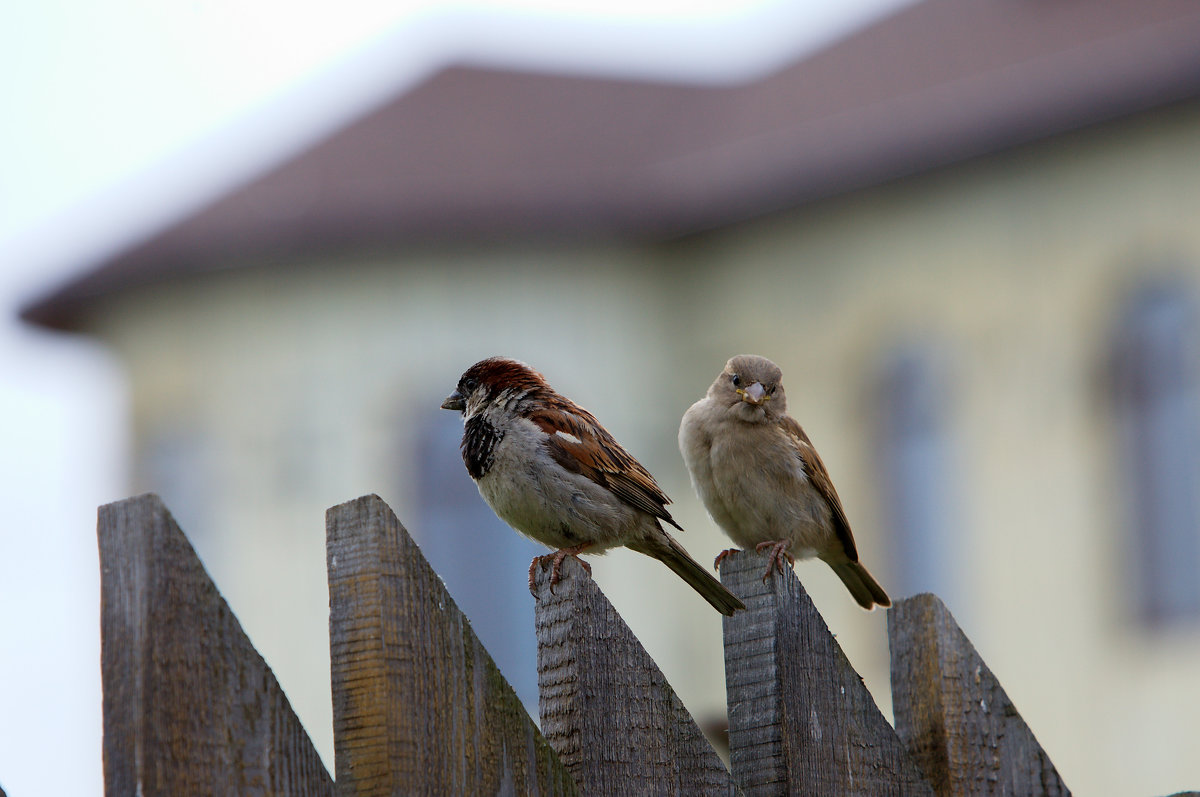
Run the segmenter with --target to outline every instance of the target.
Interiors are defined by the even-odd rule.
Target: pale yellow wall
[[[680,499],[689,491],[674,444],[680,410],[663,399],[677,354],[668,343],[670,327],[647,255],[625,250],[467,251],[362,259],[330,269],[300,265],[286,271],[237,270],[125,297],[103,314],[102,331],[128,362],[135,389],[133,419],[138,451],[151,447],[163,428],[186,428],[185,443],[195,445],[196,483],[182,486],[158,474],[139,472],[134,489],[161,489],[169,506],[201,495],[203,502],[176,510],[225,596],[272,667],[330,764],[331,746],[323,522],[325,508],[365,493],[378,492],[414,530],[417,434],[468,365],[485,356],[502,353],[526,360],[545,372],[555,386],[587,407]],[[719,616],[660,564],[623,549],[594,561],[595,575],[649,649],[678,683],[681,695],[698,715],[724,712]],[[722,545],[712,526],[701,524],[684,539],[700,560],[709,562]]]
[[[966,569],[974,587],[954,609],[1071,786],[1080,794],[1154,794],[1195,787],[1200,781],[1200,758],[1194,719],[1200,712],[1200,684],[1193,665],[1200,654],[1200,626],[1154,634],[1136,625],[1116,492],[1120,468],[1104,385],[1106,348],[1121,300],[1142,275],[1181,271],[1200,294],[1200,107],[1191,105],[1108,126],[833,201],[696,241],[687,252],[687,268],[707,274],[694,316],[722,319],[718,325],[691,330],[714,362],[733,349],[766,353],[783,366],[791,408],[808,430],[835,478],[869,566],[885,551],[869,420],[872,377],[882,354],[894,340],[930,341],[947,355],[953,400],[947,420],[956,457]],[[881,614],[862,617],[818,564],[799,571],[880,703],[887,706],[885,630]]]
[[[855,527],[863,559],[887,586],[889,571],[869,426],[872,379],[889,342],[911,338],[938,342],[946,353],[954,404],[948,423],[956,456],[966,591],[953,609],[1074,790],[1081,794],[1155,794],[1200,785],[1200,763],[1187,722],[1200,712],[1200,690],[1190,664],[1200,652],[1200,634],[1147,635],[1130,623],[1113,494],[1112,428],[1099,386],[1104,344],[1124,290],[1157,255],[1182,255],[1200,290],[1200,108],[1176,108],[661,247],[490,248],[390,254],[269,269],[232,269],[177,285],[130,293],[97,312],[96,331],[123,354],[134,386],[133,418],[138,450],[177,427],[203,473],[176,486],[196,527],[191,534],[219,584],[331,763],[323,514],[328,505],[378,491],[404,520],[413,512],[413,429],[401,419],[433,410],[468,363],[495,352],[525,358],[600,417],[675,498],[686,545],[704,562],[726,544],[694,499],[674,442],[679,417],[734,352],[759,352],[781,363],[792,408],[824,455]],[[721,711],[723,687],[718,617],[658,564],[623,550],[595,561],[596,576],[696,715]],[[885,614],[860,612],[824,565],[804,562],[796,569],[884,711],[889,714]],[[162,476],[138,472],[135,489],[161,488]]]

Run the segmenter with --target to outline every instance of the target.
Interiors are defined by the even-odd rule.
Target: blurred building
[[[493,519],[458,460],[459,419],[437,407],[466,365],[497,352],[525,360],[598,416],[662,482],[701,562],[727,545],[694,497],[674,442],[679,419],[733,353],[760,352],[782,365],[791,406],[823,454],[846,504],[865,561],[895,597],[931,589],[945,598],[1074,790],[1088,794],[1153,794],[1200,786],[1193,728],[1200,702],[1195,666],[1200,650],[1200,6],[1185,0],[1099,3],[925,0],[757,83],[717,89],[466,68],[450,69],[25,309],[29,322],[99,337],[121,355],[131,382],[135,461],[130,490],[162,493],[326,753],[330,751],[323,510],[369,491],[382,494],[421,543],[524,698],[535,698],[532,604],[523,576],[535,548]],[[596,576],[700,720],[724,711],[719,617],[659,564],[622,550],[595,561]],[[890,712],[884,613],[862,614],[822,564],[796,568],[886,714]]]

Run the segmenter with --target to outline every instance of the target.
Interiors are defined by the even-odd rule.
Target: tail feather
[[[663,531],[663,540],[656,539],[645,544],[628,546],[634,550],[661,561],[695,590],[719,612],[727,616],[732,615],[736,610],[745,609],[745,605],[705,569],[693,559],[681,545]]]
[[[860,562],[846,562],[844,563],[831,563],[831,567],[835,573],[843,582],[860,606],[868,610],[872,609],[876,605],[887,607],[891,605],[890,599],[884,590]]]

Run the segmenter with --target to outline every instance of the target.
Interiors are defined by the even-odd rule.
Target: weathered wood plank
[[[536,616],[541,725],[544,733],[585,794],[606,795],[728,795],[737,793],[728,771],[645,649],[577,561],[567,559],[562,565],[563,580],[550,591],[548,572],[538,574]]]
[[[898,601],[888,614],[893,702],[896,730],[938,795],[1069,795],[1068,788],[999,683],[941,601],[934,595],[924,594]]]
[[[724,619],[726,681],[730,715],[731,763],[735,780],[747,795],[930,795],[930,788],[840,648],[791,569],[763,581],[766,557],[751,551],[728,556],[721,565],[722,582],[745,602],[748,610]]]
[[[574,795],[574,784],[418,548],[387,505],[372,494],[327,510],[327,560],[329,576],[331,660],[337,789],[341,795],[506,794]]]
[[[98,525],[100,560],[105,793],[112,795],[254,794],[333,794],[333,783],[272,673],[248,639],[163,503],[156,495],[144,495],[100,507]]]

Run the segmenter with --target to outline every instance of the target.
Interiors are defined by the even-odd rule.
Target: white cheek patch
[[[570,433],[560,430],[556,430],[555,435],[575,444],[582,444],[582,440]]]

